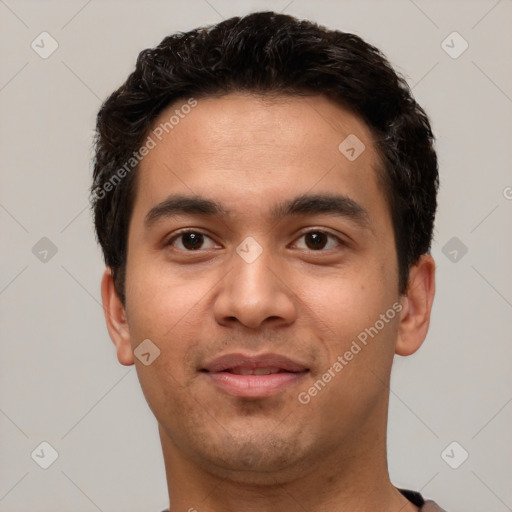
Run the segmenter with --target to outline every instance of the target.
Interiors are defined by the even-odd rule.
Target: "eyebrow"
[[[276,220],[291,216],[322,214],[330,214],[351,219],[363,227],[369,226],[370,222],[370,218],[368,213],[362,206],[352,199],[344,195],[318,194],[304,194],[274,207],[271,211],[271,216]]]
[[[326,214],[334,215],[350,219],[363,227],[368,227],[370,223],[368,212],[357,202],[344,195],[318,194],[305,194],[271,207],[270,215],[273,220],[280,220],[286,217],[305,215]],[[144,220],[144,224],[147,230],[160,220],[179,215],[195,215],[229,217],[230,213],[223,205],[215,201],[199,196],[171,195],[148,211]]]

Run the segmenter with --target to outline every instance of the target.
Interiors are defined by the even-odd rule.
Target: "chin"
[[[267,432],[263,434],[246,434],[239,438],[227,435],[223,442],[210,445],[209,450],[205,451],[207,444],[204,440],[197,448],[199,457],[204,461],[209,471],[214,473],[218,476],[242,483],[258,485],[281,484],[293,479],[294,475],[303,473],[304,469],[301,463],[304,459],[304,447],[300,447],[298,442],[286,438],[273,436]]]

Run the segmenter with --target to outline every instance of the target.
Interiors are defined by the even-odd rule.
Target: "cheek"
[[[178,320],[197,299],[198,289],[195,281],[183,278],[179,273],[179,269],[173,268],[163,260],[145,257],[138,261],[134,260],[127,270],[127,308],[129,305],[132,312],[147,320],[156,327],[162,323],[171,325]]]
[[[145,339],[151,340],[160,352],[158,356],[148,367],[135,358],[136,369],[143,393],[149,406],[159,421],[164,421],[165,411],[184,409],[182,392],[187,385],[190,375],[190,362],[187,362],[186,352],[198,343],[199,336],[196,336],[200,326],[198,309],[202,304],[199,300],[204,293],[193,281],[185,281],[166,275],[164,270],[156,265],[152,270],[148,264],[133,265],[132,273],[128,268],[126,284],[126,304],[127,316],[130,332],[130,340],[133,351]]]
[[[201,299],[207,292],[208,287],[196,281],[181,279],[175,275],[170,275],[169,271],[157,265],[134,264],[127,272],[126,291],[126,308],[131,337],[131,343],[133,348],[144,339],[151,339],[162,351],[172,346],[172,358],[176,360],[184,351],[183,342],[189,342],[194,339],[193,329],[198,327],[198,311],[202,304]],[[162,354],[168,360],[171,354]]]
[[[358,329],[363,329],[374,322],[392,303],[394,295],[390,291],[390,285],[385,273],[380,271],[380,262],[361,259],[361,264],[355,264],[347,269],[334,270],[322,276],[312,274],[304,278],[300,284],[299,296],[306,304],[308,309],[314,312],[318,320],[331,329],[331,333],[339,335],[343,338],[356,334]]]
[[[368,409],[382,403],[386,392],[389,375],[393,359],[399,319],[399,315],[393,307],[396,301],[386,289],[375,282],[370,285],[360,283],[352,287],[340,280],[331,282],[325,292],[312,294],[308,305],[313,312],[317,328],[326,333],[324,340],[323,353],[320,364],[312,378],[312,387],[304,391],[316,397],[312,400],[315,410],[331,410],[333,423],[346,421],[346,417],[352,417],[363,424],[368,414]]]
[[[392,292],[389,275],[379,273],[380,263],[376,261],[372,268],[371,263],[362,268],[346,273],[341,272],[321,281],[312,277],[302,283],[302,298],[305,305],[304,312],[309,318],[323,343],[322,371],[326,371],[342,356],[347,363],[342,370],[345,377],[350,377],[350,382],[355,383],[370,376],[369,372],[370,368],[378,375],[386,375],[386,370],[392,362],[399,321],[399,315],[393,307],[398,305],[398,296]]]

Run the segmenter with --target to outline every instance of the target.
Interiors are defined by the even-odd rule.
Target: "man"
[[[135,365],[145,397],[159,424],[169,492],[169,511],[349,511],[430,512],[442,510],[418,493],[394,488],[387,470],[386,439],[390,373],[394,356],[414,354],[426,337],[434,294],[434,261],[429,254],[438,188],[437,161],[428,117],[381,53],[358,37],[270,12],[262,12],[165,38],[158,47],[142,51],[128,80],[106,101],[98,115],[92,200],[97,234],[107,266],[101,285],[107,326],[122,365]]]

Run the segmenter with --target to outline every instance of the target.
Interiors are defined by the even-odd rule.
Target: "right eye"
[[[212,239],[206,235],[200,232],[191,230],[183,231],[173,236],[165,245],[170,245],[177,249],[188,252],[192,251],[196,251],[202,248],[205,249],[210,249],[216,247],[216,246]],[[205,241],[210,240],[210,247],[204,247]]]

